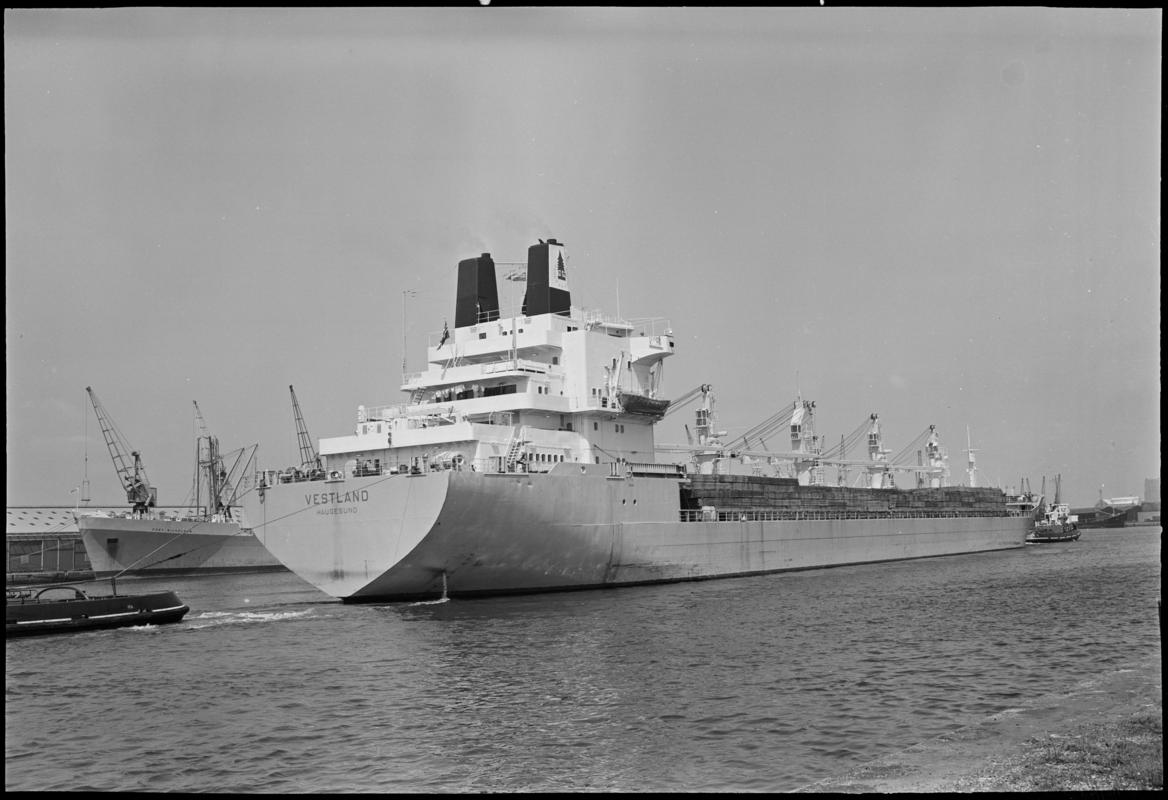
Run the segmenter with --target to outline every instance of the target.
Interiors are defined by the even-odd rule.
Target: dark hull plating
[[[6,605],[6,638],[57,633],[64,633],[134,626],[167,624],[180,621],[190,609],[173,592],[166,591],[152,594],[96,597],[78,596],[72,599],[38,599],[34,596],[8,597]]]

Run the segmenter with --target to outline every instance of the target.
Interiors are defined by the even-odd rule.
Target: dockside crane
[[[126,492],[127,501],[131,504],[135,515],[142,515],[156,505],[157,491],[150,483],[138,451],[132,450],[103,407],[91,387],[85,387],[91,401],[120,482]]]
[[[301,462],[300,470],[311,480],[323,476],[324,472],[320,459],[306,426],[292,384],[289,387],[297,434],[298,444]]]

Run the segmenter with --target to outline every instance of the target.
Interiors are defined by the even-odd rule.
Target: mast
[[[196,448],[194,502],[196,514],[210,515],[211,511],[212,500],[214,496],[213,485],[213,471],[208,467],[209,454],[207,459],[204,458],[204,441],[208,442],[209,450],[210,435],[203,417],[196,401],[192,401],[195,416],[199,429],[196,439]],[[202,505],[202,492],[206,483],[207,501],[205,511]],[[204,481],[204,471],[207,475]]]
[[[197,459],[195,501],[196,511],[211,522],[225,522],[233,520],[233,506],[237,503],[240,484],[245,470],[250,469],[258,445],[236,449],[224,454],[218,438],[210,433],[196,401],[194,407],[200,430],[200,435],[197,440],[196,455]],[[206,485],[206,506],[202,507],[200,485]]]
[[[402,356],[402,379],[403,385],[406,381],[407,353],[406,302],[406,298],[416,296],[417,292],[411,289],[407,289],[402,291]]]
[[[510,354],[513,368],[517,365],[517,327],[518,315],[523,309],[520,305],[516,304],[513,295],[509,298],[511,317],[511,350]],[[528,275],[526,264],[512,264],[515,268],[511,270],[504,276],[504,280],[512,282],[526,282]]]
[[[965,451],[968,457],[967,464],[967,472],[970,488],[977,487],[977,471],[975,455],[976,450],[972,448],[969,427],[967,424],[967,447]]]

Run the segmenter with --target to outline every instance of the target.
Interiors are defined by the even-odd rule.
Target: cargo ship
[[[208,515],[200,510],[190,510],[167,516],[156,513],[136,518],[131,512],[79,514],[77,524],[94,576],[98,578],[152,575],[191,575],[209,573],[281,571],[285,568],[259,541],[251,530],[222,514]],[[232,510],[238,519],[240,508]]]
[[[557,591],[718,578],[843,565],[989,551],[1023,546],[1033,518],[1008,509],[1000,489],[946,486],[945,452],[932,425],[926,431],[916,465],[903,466],[888,458],[877,414],[870,415],[854,439],[867,441],[867,458],[848,459],[846,443],[827,451],[814,431],[814,403],[800,397],[743,437],[728,441],[717,428],[713,390],[706,384],[671,402],[660,395],[664,361],[675,353],[676,339],[667,319],[623,319],[572,305],[564,243],[548,238],[528,247],[526,263],[496,263],[489,253],[458,262],[454,326],[430,335],[425,371],[403,374],[401,405],[357,406],[354,433],[319,440],[319,451],[302,454],[300,467],[258,470],[246,478],[241,499],[258,538],[285,566],[329,595],[350,603]],[[654,430],[665,416],[695,400],[694,429],[685,445],[657,444]],[[522,306],[501,312],[495,267],[525,282]],[[790,447],[769,451],[763,438],[775,433],[790,437]],[[835,469],[837,485],[826,485],[827,469]]]
[[[77,528],[95,577],[102,578],[129,575],[188,575],[204,573],[279,571],[285,567],[259,542],[248,527],[236,498],[242,477],[252,469],[256,445],[223,454],[217,438],[208,432],[195,402],[195,415],[203,431],[196,441],[195,477],[192,506],[168,511],[157,508],[157,489],[150,483],[139,452],[130,448],[90,387],[86,387],[130,507],[121,511],[79,509],[74,512]]]

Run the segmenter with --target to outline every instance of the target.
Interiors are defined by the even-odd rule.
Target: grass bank
[[[1083,726],[1067,733],[1036,737],[1025,743],[1019,755],[985,771],[980,776],[972,776],[967,789],[979,791],[1064,791],[1163,790],[1163,754],[1162,707],[1157,703],[1154,709],[1137,712],[1127,719]]]
[[[1007,710],[959,730],[875,760],[845,774],[801,788],[800,793],[923,792],[1163,790],[1162,680],[1160,655],[1150,658],[1082,681],[1064,690],[1039,697],[1022,707]]]

